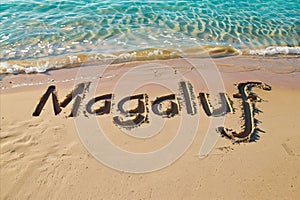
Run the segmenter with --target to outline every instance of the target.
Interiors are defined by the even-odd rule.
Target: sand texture
[[[240,71],[227,66],[238,60],[225,60],[217,59],[227,94],[220,94],[225,104],[225,123],[223,127],[223,138],[221,135],[211,152],[205,158],[199,159],[199,151],[202,144],[212,116],[223,115],[220,110],[213,110],[213,103],[206,99],[209,92],[201,80],[197,81],[187,74],[188,81],[179,82],[175,86],[182,89],[175,94],[169,89],[154,84],[138,88],[130,104],[123,103],[117,104],[118,97],[114,93],[114,83],[118,82],[126,71],[136,63],[118,64],[105,74],[102,85],[95,90],[100,104],[90,106],[90,113],[86,110],[87,116],[97,114],[96,118],[111,141],[122,149],[134,152],[150,152],[160,148],[172,140],[180,126],[180,119],[183,114],[183,110],[192,116],[200,115],[197,133],[190,146],[178,160],[162,169],[148,173],[127,173],[110,168],[95,159],[82,143],[78,134],[74,117],[74,100],[69,104],[67,98],[75,83],[74,78],[79,70],[75,68],[51,71],[47,74],[11,75],[4,78],[1,82],[1,157],[0,161],[1,177],[0,199],[296,199],[300,197],[300,86],[300,72],[276,73],[266,70]],[[154,123],[160,123],[160,119],[166,120],[163,129],[157,134],[152,136],[145,134],[145,138],[135,138],[123,132],[135,134],[135,130],[149,126]],[[174,73],[170,78],[189,71],[184,66],[180,67],[180,61],[174,61]],[[42,107],[37,107],[44,93],[49,98]],[[131,81],[137,82],[146,76],[133,74]],[[163,72],[158,70],[150,72],[157,78]],[[187,101],[187,95],[190,101],[184,108],[179,101]],[[77,114],[83,113],[84,106],[79,105]],[[56,109],[52,104],[52,98],[57,100]],[[114,118],[116,113],[124,113],[122,117]],[[258,62],[267,63],[269,59]],[[77,92],[85,92],[79,88]],[[89,80],[82,80],[85,84]],[[46,92],[50,85],[50,92]]]

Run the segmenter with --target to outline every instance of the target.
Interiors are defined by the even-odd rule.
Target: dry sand
[[[205,159],[199,159],[198,153],[204,138],[210,119],[199,106],[198,111],[200,117],[199,128],[192,144],[182,157],[172,164],[160,170],[148,173],[135,174],[118,171],[104,165],[95,159],[82,144],[76,129],[74,118],[68,116],[70,108],[65,109],[55,117],[50,100],[46,104],[39,117],[33,117],[32,114],[40,98],[50,84],[57,87],[59,100],[63,99],[73,87],[73,79],[78,71],[77,68],[51,71],[47,74],[41,74],[8,76],[2,81],[1,100],[1,158],[0,162],[1,174],[1,199],[297,199],[300,195],[300,139],[299,135],[300,123],[300,73],[277,74],[266,70],[242,72],[231,70],[227,63],[220,66],[227,94],[233,102],[234,114],[227,113],[225,126],[239,130],[241,125],[241,100],[231,97],[238,92],[234,83],[246,81],[262,81],[272,86],[272,91],[254,90],[264,101],[257,103],[257,108],[262,111],[254,117],[261,122],[257,125],[262,132],[258,132],[259,138],[256,142],[235,144],[227,138],[220,138],[211,153]],[[166,124],[159,134],[147,139],[137,139],[124,134],[117,126],[112,123],[112,115],[97,116],[99,122],[112,142],[124,149],[135,152],[146,152],[153,151],[163,146],[173,138],[179,126],[180,115],[166,120]],[[133,63],[117,65],[103,77],[103,82],[97,90],[97,94],[106,94],[112,91],[113,85]],[[171,91],[156,85],[150,85],[138,89],[137,93],[147,93],[149,97],[149,102],[154,101],[156,96],[168,95]],[[205,86],[190,79],[196,93],[206,91]],[[184,72],[189,70],[184,67],[180,68],[180,61],[174,61],[175,69],[179,72]],[[37,84],[32,86],[24,84],[32,82]],[[132,80],[143,79],[142,75]]]

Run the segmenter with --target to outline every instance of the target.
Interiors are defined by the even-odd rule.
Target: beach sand
[[[238,93],[237,83],[252,81],[264,82],[272,87],[271,92],[256,88],[252,89],[263,101],[255,103],[260,112],[254,116],[259,121],[257,125],[259,138],[255,141],[235,144],[228,138],[220,137],[216,145],[207,157],[200,159],[198,154],[206,133],[211,117],[206,115],[201,106],[198,106],[199,121],[197,135],[189,148],[181,157],[169,166],[154,172],[133,174],[119,171],[106,166],[95,159],[83,145],[77,132],[76,125],[73,117],[68,117],[71,109],[70,105],[59,114],[55,116],[49,99],[40,115],[36,117],[32,115],[41,97],[50,85],[55,85],[60,102],[73,88],[79,68],[73,68],[50,71],[44,74],[30,74],[10,75],[1,80],[1,157],[0,161],[1,175],[1,199],[297,199],[300,195],[300,139],[299,135],[300,123],[300,82],[299,59],[275,58],[256,58],[230,57],[214,59],[222,76],[226,92],[233,104],[234,113],[226,113],[225,127],[241,130],[242,120],[241,99],[233,98],[233,94]],[[107,114],[96,118],[111,141],[119,147],[131,152],[145,152],[154,151],[172,140],[180,125],[180,114],[166,120],[164,127],[158,134],[147,139],[138,139],[124,134],[122,130],[112,122],[112,114]],[[142,62],[133,62],[114,65],[100,78],[104,81],[96,89],[96,94],[107,94],[112,92],[114,85],[127,71]],[[174,77],[178,73],[185,73],[192,85],[197,96],[201,92],[208,92],[203,80],[194,80],[193,75],[189,76],[189,71],[193,70],[183,65],[179,59],[156,62],[165,63],[174,68]],[[146,93],[149,97],[149,104],[159,96],[168,95],[172,93],[168,88],[153,84],[138,89],[135,93]],[[131,82],[145,79],[143,74],[132,74]],[[289,63],[288,67],[279,67],[283,63]],[[159,75],[158,71],[152,71],[155,77]],[[141,127],[148,125],[143,123]]]

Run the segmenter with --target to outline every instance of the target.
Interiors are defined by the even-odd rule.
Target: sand
[[[174,67],[174,74],[169,76],[169,82],[180,73],[186,73],[197,98],[190,100],[198,105],[191,104],[191,112],[197,112],[194,116],[199,115],[199,122],[195,137],[190,146],[177,161],[159,170],[146,173],[130,173],[113,169],[99,162],[85,147],[79,137],[74,117],[69,117],[71,106],[62,109],[61,114],[55,115],[49,99],[39,116],[32,115],[40,99],[50,85],[56,86],[58,100],[62,101],[73,88],[78,68],[50,71],[46,74],[12,75],[5,77],[1,82],[1,158],[0,162],[1,174],[1,199],[297,199],[300,195],[300,139],[299,135],[300,105],[300,75],[297,71],[299,60],[294,58],[288,61],[295,71],[277,71],[267,70],[266,64],[271,62],[271,58],[258,60],[253,58],[249,63],[242,59],[221,58],[215,60],[223,77],[226,93],[232,103],[234,112],[226,114],[224,127],[242,131],[243,117],[242,100],[232,96],[238,92],[236,83],[255,81],[266,83],[273,88],[269,91],[253,88],[253,92],[263,100],[254,103],[259,112],[254,115],[257,131],[256,141],[236,143],[225,137],[220,137],[211,152],[205,158],[199,159],[199,152],[211,119],[202,108],[197,97],[200,92],[209,93],[202,80],[195,80],[190,68],[182,65],[180,60],[163,61]],[[118,112],[116,104],[111,110],[110,114],[104,114],[96,117],[107,136],[114,144],[125,150],[135,152],[150,152],[161,148],[174,138],[181,125],[180,120],[184,113],[185,108],[179,107],[178,114],[174,116],[164,113],[165,125],[155,136],[151,131],[142,138],[135,138],[123,133],[136,134],[134,131],[144,127],[151,126],[150,130],[154,131],[157,124],[161,123],[160,118],[155,118],[151,106],[157,97],[170,95],[174,92],[155,83],[136,89],[135,94],[148,94],[145,106],[149,122],[144,122],[133,128],[121,128],[113,122],[113,114]],[[96,90],[96,96],[118,92],[113,85],[121,80],[125,73],[140,62],[133,62],[115,65],[103,75],[101,84]],[[147,71],[130,74],[131,81],[137,83],[146,79]],[[233,63],[237,66],[236,62],[246,65],[259,66],[248,71],[240,67],[229,67]],[[171,103],[164,103],[161,109],[172,111]],[[164,71],[152,71],[154,77],[163,77]],[[134,108],[140,104],[134,100],[129,106]],[[286,59],[274,58],[275,62],[284,63]],[[192,95],[189,89],[186,94]],[[116,95],[114,100],[121,98]],[[180,104],[175,98],[174,103]]]

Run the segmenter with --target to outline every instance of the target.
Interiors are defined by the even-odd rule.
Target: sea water
[[[90,0],[75,1],[41,0],[1,0],[0,5],[0,63],[1,73],[15,73],[31,67],[27,72],[42,72],[48,69],[60,67],[81,61],[98,60],[120,56],[118,60],[131,58],[132,60],[149,58],[160,59],[174,58],[180,51],[188,52],[195,56],[200,55],[199,49],[220,53],[224,56],[240,54],[263,55],[299,55],[300,31],[300,0],[236,0],[232,1],[218,0],[205,0],[201,1],[189,0],[180,1],[160,0],[149,1],[143,0],[128,1],[124,0],[106,0],[102,1]]]

